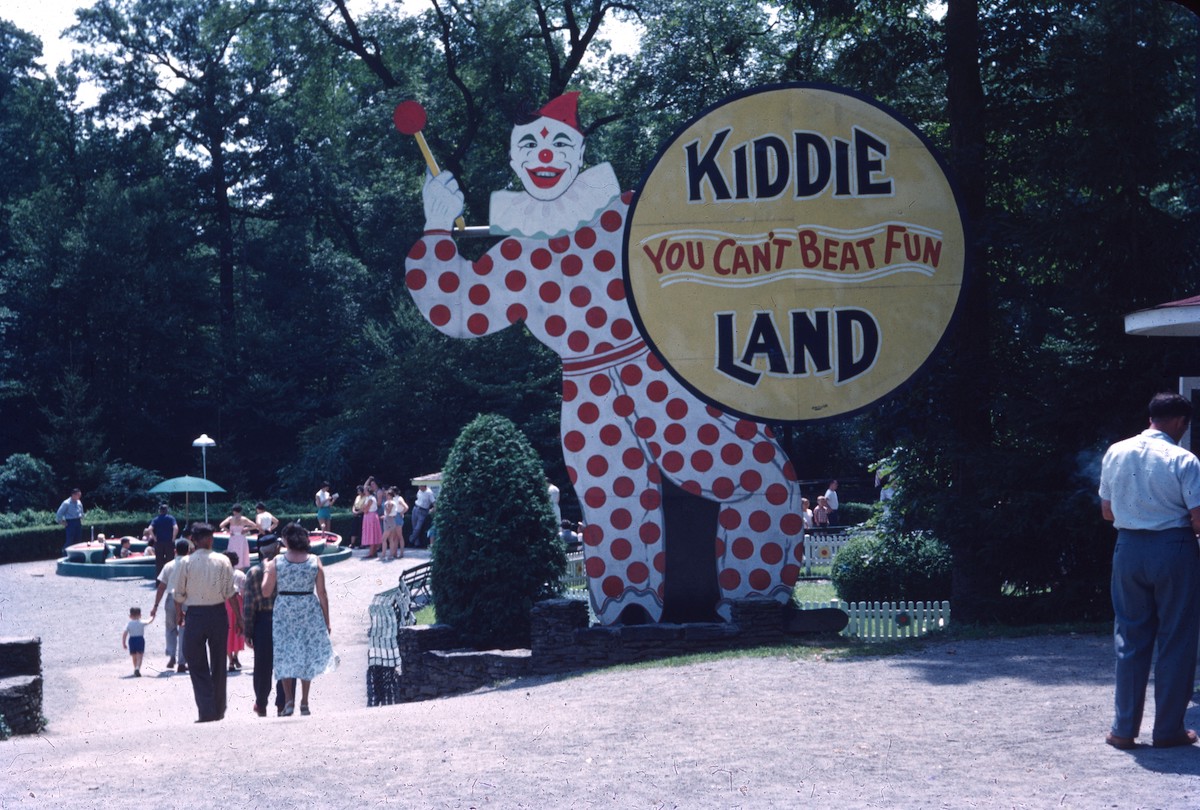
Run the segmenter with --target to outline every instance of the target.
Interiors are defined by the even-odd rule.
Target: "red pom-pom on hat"
[[[536,112],[540,117],[547,117],[565,124],[583,134],[578,121],[577,110],[579,91],[573,91],[563,94],[553,99]]]

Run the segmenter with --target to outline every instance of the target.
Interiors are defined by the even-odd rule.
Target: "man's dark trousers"
[[[254,655],[253,685],[256,705],[265,709],[271,692],[273,677],[273,613],[260,611],[255,614],[253,631]],[[281,682],[275,682],[277,708],[281,708],[286,704]]]
[[[225,603],[207,606],[190,606],[187,610],[184,631],[183,649],[201,722],[223,719],[226,707],[227,672],[226,667],[227,643],[229,625]]]

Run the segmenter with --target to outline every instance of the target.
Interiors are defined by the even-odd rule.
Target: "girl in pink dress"
[[[378,502],[376,492],[367,490],[363,506],[362,545],[370,549],[367,559],[371,559],[377,556],[382,542],[382,535],[381,524],[377,510]]]

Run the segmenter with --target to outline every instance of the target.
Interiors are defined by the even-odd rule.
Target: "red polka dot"
[[[677,423],[673,423],[664,428],[663,436],[666,442],[673,445],[679,445],[686,441],[687,437],[687,433],[686,428]]]
[[[598,487],[591,487],[585,492],[584,499],[587,506],[594,509],[600,508],[606,502],[607,497],[603,490]]]
[[[600,455],[594,455],[589,458],[586,463],[587,470],[590,475],[597,478],[603,477],[607,473],[609,465],[607,459]]]
[[[629,540],[622,538],[618,538],[612,541],[612,545],[608,547],[608,553],[611,553],[613,559],[629,559],[630,554],[634,553],[634,547]]]
[[[568,295],[568,298],[571,304],[577,307],[582,308],[588,305],[591,300],[591,291],[585,287],[578,286],[572,287]]]
[[[578,255],[572,254],[563,257],[560,263],[561,270],[564,276],[571,277],[579,275],[583,269],[583,261]]]
[[[527,283],[527,279],[523,271],[514,270],[508,273],[505,278],[505,285],[510,291],[519,292],[525,288]]]
[[[740,484],[742,489],[747,492],[755,492],[762,486],[762,477],[756,470],[747,470],[740,476]]]
[[[599,436],[602,443],[610,447],[615,446],[621,442],[623,435],[619,427],[609,424],[602,427],[599,433]]]
[[[672,450],[662,455],[661,462],[660,462],[663,469],[670,473],[677,473],[681,471],[684,465],[684,457],[680,452]]]
[[[622,462],[627,469],[632,470],[640,469],[644,466],[645,460],[643,452],[638,448],[628,448],[622,455]]]
[[[673,398],[666,404],[666,410],[669,417],[676,420],[681,420],[685,418],[688,413],[688,404],[682,398]]]
[[[570,236],[560,236],[551,239],[548,244],[549,248],[555,253],[563,253],[569,249],[570,245]]]
[[[719,584],[723,591],[734,591],[740,586],[741,580],[741,575],[736,569],[728,568],[722,571],[719,576]]]
[[[800,515],[790,513],[783,516],[780,521],[780,530],[787,536],[796,536],[801,534],[804,528],[803,519]]]
[[[603,397],[608,394],[612,387],[612,383],[609,377],[604,374],[595,374],[589,380],[589,388],[593,394],[599,397]]]
[[[573,486],[577,483],[578,479],[577,473],[574,467],[568,465],[566,468],[569,481],[570,481]]]
[[[572,380],[568,379],[564,379],[562,385],[562,397],[564,402],[570,402],[574,400],[578,394],[578,385]]]
[[[643,508],[649,511],[657,510],[661,503],[661,493],[656,489],[645,489],[639,497],[639,502]]]
[[[634,429],[636,435],[644,439],[653,436],[657,429],[656,423],[651,419],[647,417],[641,417],[635,422]]]
[[[799,562],[803,562],[804,556],[804,544],[799,542],[794,544],[792,556]]]
[[[636,386],[642,381],[642,371],[640,367],[632,364],[623,366],[620,372],[620,379],[628,386]]]
[[[727,477],[719,477],[712,483],[712,490],[715,496],[720,500],[726,500],[730,498],[735,490],[735,486],[733,481]]]
[[[791,461],[786,461],[782,471],[785,478],[790,481],[796,481],[797,477]]]
[[[616,496],[623,498],[627,498],[633,494],[635,487],[634,481],[629,476],[618,476],[613,483],[613,491]]]
[[[749,515],[748,523],[752,530],[761,533],[770,529],[772,521],[770,516],[766,511],[760,510],[756,510]]]
[[[473,262],[472,266],[474,273],[480,276],[487,276],[493,269],[493,262],[490,256],[486,254]]]
[[[481,313],[477,313],[470,316],[467,322],[468,330],[474,335],[480,336],[488,333],[489,329],[489,321],[486,315]]]
[[[738,420],[735,426],[735,434],[740,438],[747,440],[756,436],[758,431],[758,427],[756,423],[745,420]]]
[[[625,588],[624,582],[618,577],[611,576],[604,579],[602,583],[602,589],[605,595],[610,598],[615,598],[621,595]]]
[[[593,258],[593,265],[598,271],[605,272],[612,270],[616,263],[614,255],[610,251],[602,250],[596,253]]]
[[[506,239],[501,243],[500,250],[502,256],[507,260],[512,261],[518,258],[522,255],[522,247],[519,241],[512,239]]]
[[[718,522],[721,527],[727,530],[736,530],[741,524],[741,515],[736,509],[726,508],[721,510],[718,517]]]
[[[418,268],[414,268],[407,271],[405,275],[405,283],[409,290],[418,291],[424,288],[427,282],[427,277],[424,270]]]
[[[665,553],[660,553],[655,555],[653,562],[654,569],[660,573],[665,572]]]
[[[610,518],[611,525],[615,528],[622,531],[627,529],[633,524],[632,516],[628,509],[620,508],[613,511]]]
[[[639,537],[642,542],[647,545],[652,545],[658,542],[661,537],[661,529],[657,523],[643,523],[639,529]]]
[[[553,303],[559,300],[561,293],[561,288],[556,282],[545,282],[539,288],[539,297],[547,303]]]
[[[746,537],[738,537],[733,542],[731,546],[731,550],[734,557],[741,560],[749,559],[753,555],[754,549],[754,544]]]
[[[450,239],[445,239],[438,242],[435,246],[434,252],[436,257],[443,262],[453,260],[457,255],[457,248],[455,242]]]
[[[624,341],[633,335],[633,326],[631,322],[625,319],[618,319],[613,322],[610,330],[614,338],[620,341]]]
[[[603,559],[599,557],[588,557],[585,561],[585,572],[589,578],[599,578],[605,573],[606,565]]]
[[[665,367],[657,356],[653,354],[646,355],[646,363],[647,367],[656,372],[663,371]]]
[[[763,435],[769,439],[775,439],[775,432],[771,426],[767,425],[762,425],[762,431]]]
[[[698,472],[707,472],[713,467],[713,457],[711,453],[705,450],[698,450],[693,453],[691,457],[691,467]]]
[[[799,578],[800,572],[799,566],[790,564],[782,567],[780,576],[783,584],[789,587],[794,586],[797,582]]]
[[[696,435],[700,442],[706,445],[710,446],[716,443],[720,437],[720,432],[717,426],[707,422],[698,429]]]
[[[595,344],[594,351],[595,354],[600,354],[608,352],[614,348],[612,344],[606,341],[601,341]]]
[[[506,311],[506,316],[510,324],[526,320],[528,316],[528,312],[525,306],[521,304],[513,304],[508,307]]]
[[[577,354],[583,353],[587,348],[590,343],[589,336],[584,332],[576,330],[570,333],[567,340],[568,348]]]
[[[626,578],[632,583],[639,584],[645,582],[649,576],[649,568],[642,562],[634,562],[627,567],[626,572]]]
[[[621,229],[623,222],[622,216],[617,211],[609,210],[603,213],[601,217],[600,224],[603,229],[610,232],[615,232]]]
[[[769,442],[760,442],[754,445],[753,455],[756,460],[761,463],[768,463],[774,459],[776,451],[773,444]]]
[[[583,449],[586,443],[586,439],[580,431],[572,430],[565,434],[562,439],[563,445],[566,449],[572,452],[578,452]]]
[[[647,386],[646,391],[647,396],[651,401],[658,402],[662,402],[669,394],[668,386],[662,380],[654,380]]]
[[[766,488],[765,496],[769,503],[776,506],[785,504],[788,500],[789,494],[787,487],[778,483],[773,483]]]
[[[768,542],[763,545],[760,552],[760,556],[763,562],[769,565],[775,565],[782,561],[784,556],[783,548],[778,543]]]
[[[429,315],[430,322],[437,326],[444,326],[449,323],[451,316],[451,312],[449,308],[444,305],[437,305],[431,308]]]
[[[598,329],[606,323],[608,315],[606,311],[600,307],[592,307],[585,313],[585,321],[590,327]]]
[[[725,544],[721,536],[718,535],[715,539],[714,548],[714,559],[720,560],[725,556]]]
[[[422,239],[412,245],[407,255],[409,259],[418,260],[423,259],[426,254],[427,249],[425,240]]]
[[[597,524],[589,524],[584,527],[583,536],[583,542],[587,545],[594,546],[600,545],[604,537],[603,529]]]
[[[594,230],[589,227],[582,227],[575,232],[574,238],[577,245],[582,248],[589,249],[595,244],[597,236]]]
[[[700,496],[702,493],[702,488],[698,481],[690,479],[680,483],[680,488],[693,495]]]
[[[761,593],[769,589],[771,582],[771,575],[766,570],[760,569],[755,569],[748,575],[748,581],[751,588],[755,591]]]
[[[444,272],[438,276],[438,286],[441,291],[445,293],[453,293],[460,287],[460,278],[455,272]]]
[[[536,270],[545,270],[552,264],[552,256],[550,252],[542,247],[534,250],[530,257],[530,263]]]
[[[626,297],[626,289],[623,279],[618,278],[610,281],[606,286],[606,292],[609,299],[613,301],[623,301]]]
[[[720,455],[723,462],[729,465],[737,465],[742,461],[743,455],[743,451],[739,445],[731,444],[725,444],[720,451]]]
[[[594,424],[599,418],[600,414],[599,407],[593,402],[585,402],[580,405],[577,413],[580,420],[586,424]]]
[[[652,484],[656,485],[661,485],[662,479],[660,468],[655,464],[650,464],[646,470],[647,480]]]
[[[472,304],[478,306],[482,306],[490,300],[490,291],[485,285],[473,285],[468,292],[468,297]]]
[[[545,326],[546,332],[553,337],[558,337],[565,333],[567,326],[566,320],[562,316],[556,315],[552,315],[546,319]]]

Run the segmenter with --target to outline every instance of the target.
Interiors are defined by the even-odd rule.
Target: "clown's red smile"
[[[565,169],[558,168],[551,166],[537,166],[526,169],[531,182],[535,184],[538,188],[545,189],[553,188],[559,181],[565,172]]]

